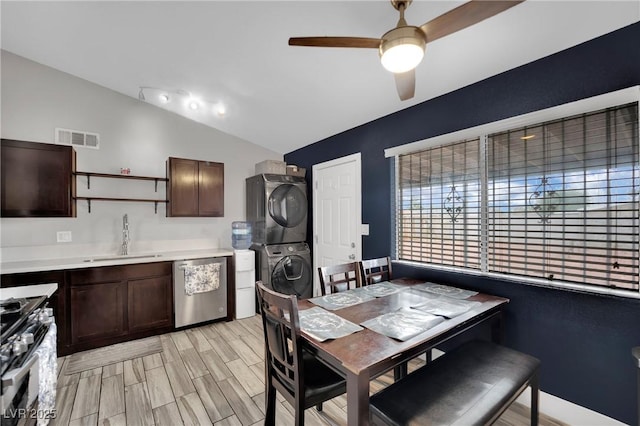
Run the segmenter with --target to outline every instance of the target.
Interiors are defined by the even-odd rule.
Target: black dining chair
[[[363,280],[363,284],[366,285],[372,284],[383,281],[387,281],[392,279],[392,269],[391,260],[389,256],[385,257],[365,260],[360,261],[361,272]]]
[[[321,291],[323,296],[329,294],[344,291],[362,286],[362,276],[358,262],[354,262],[350,263],[319,267],[318,270],[319,274]]]
[[[256,284],[256,290],[261,310],[266,351],[265,364],[266,407],[265,426],[275,426],[276,391],[280,392],[295,409],[295,425],[304,425],[304,411],[313,406],[322,412],[322,403],[346,392],[346,380],[325,365],[303,347],[303,340],[300,334],[300,326],[296,296],[281,294],[266,288],[260,280]]]

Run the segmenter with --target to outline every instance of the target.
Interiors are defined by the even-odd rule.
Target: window
[[[400,193],[399,238],[397,251],[401,259],[480,269],[480,249],[480,167],[479,140],[475,139],[402,156],[399,159],[400,174],[399,187]]]
[[[475,138],[397,156],[397,230],[396,253],[398,259],[448,267],[470,268],[484,273],[527,277],[562,285],[573,284],[638,291],[640,215],[639,203],[640,179],[638,128],[638,102],[498,132],[480,134]]]

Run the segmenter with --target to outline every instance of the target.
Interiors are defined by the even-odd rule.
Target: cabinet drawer
[[[247,251],[245,252],[237,252],[234,254],[235,270],[239,272],[242,271],[249,271],[254,270],[255,266],[254,267],[255,261],[255,251]]]
[[[142,278],[155,276],[168,275],[172,273],[172,262],[156,262],[154,263],[149,263],[125,265],[116,266],[94,267],[83,269],[72,270],[70,274],[70,284],[73,286],[84,285],[88,283],[94,283],[120,281],[135,278]]]

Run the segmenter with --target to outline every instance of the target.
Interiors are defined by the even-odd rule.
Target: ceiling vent
[[[99,149],[100,139],[100,134],[67,129],[57,128],[55,130],[55,144],[68,145],[76,147],[82,147],[95,149]]]

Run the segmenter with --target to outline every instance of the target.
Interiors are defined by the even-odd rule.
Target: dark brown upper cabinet
[[[170,157],[167,163],[167,175],[169,182],[167,188],[167,216],[178,217],[224,217],[224,163],[219,163]]]
[[[73,176],[76,165],[76,155],[73,147],[58,145],[2,139],[0,156],[1,162],[1,217],[76,217],[75,198],[75,180]]]

